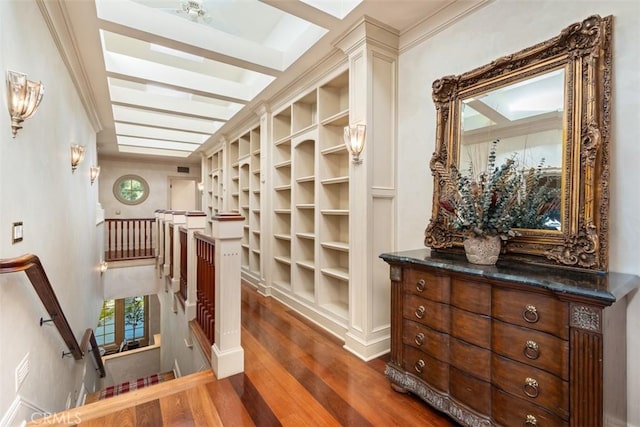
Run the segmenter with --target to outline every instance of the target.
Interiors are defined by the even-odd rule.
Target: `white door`
[[[176,179],[170,179],[170,209],[175,210],[179,210],[192,211],[197,210],[196,199],[196,180]]]

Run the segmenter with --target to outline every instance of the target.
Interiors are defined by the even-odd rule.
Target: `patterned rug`
[[[112,397],[135,390],[161,383],[162,382],[171,380],[175,378],[173,372],[165,372],[167,373],[155,374],[132,381],[127,381],[114,386],[110,386],[95,394],[90,401],[94,401]]]

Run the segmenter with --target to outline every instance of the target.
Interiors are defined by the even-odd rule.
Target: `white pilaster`
[[[236,213],[230,214],[223,214],[213,217],[212,236],[215,240],[215,325],[214,344],[212,348],[212,367],[218,379],[224,378],[244,371],[244,353],[241,342],[241,239],[243,231],[244,217]]]
[[[349,108],[351,125],[366,124],[366,142],[361,164],[351,163],[349,197],[350,218],[349,309],[349,323],[344,347],[366,361],[390,351],[390,283],[388,277],[388,267],[377,255],[395,249],[396,173],[395,169],[397,122],[397,63],[399,35],[397,31],[368,17],[364,18],[335,43],[349,56]]]

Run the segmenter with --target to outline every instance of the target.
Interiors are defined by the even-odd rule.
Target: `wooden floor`
[[[88,416],[78,412],[76,423],[83,426],[281,426],[455,426],[450,419],[432,410],[413,396],[400,394],[392,390],[384,375],[385,357],[366,363],[344,350],[339,341],[271,298],[264,298],[247,285],[243,285],[242,300],[242,343],[245,353],[245,372],[222,380],[217,380],[209,372],[196,374],[191,382],[185,377],[135,392],[129,397],[130,407],[88,420]],[[147,394],[156,387],[160,390],[154,395]],[[175,382],[171,388],[160,391],[162,387],[168,387]],[[123,395],[111,399],[127,398]]]

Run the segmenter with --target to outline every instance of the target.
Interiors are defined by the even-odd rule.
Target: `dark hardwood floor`
[[[90,420],[82,418],[81,426],[215,426],[413,426],[454,426],[452,420],[433,410],[414,397],[393,391],[384,375],[386,356],[366,363],[342,348],[341,342],[273,299],[263,297],[245,283],[242,292],[242,344],[245,351],[245,372],[219,381],[208,373],[195,375],[190,386],[185,377],[178,379],[172,390],[149,397],[133,394],[129,397],[130,407],[108,413]]]

